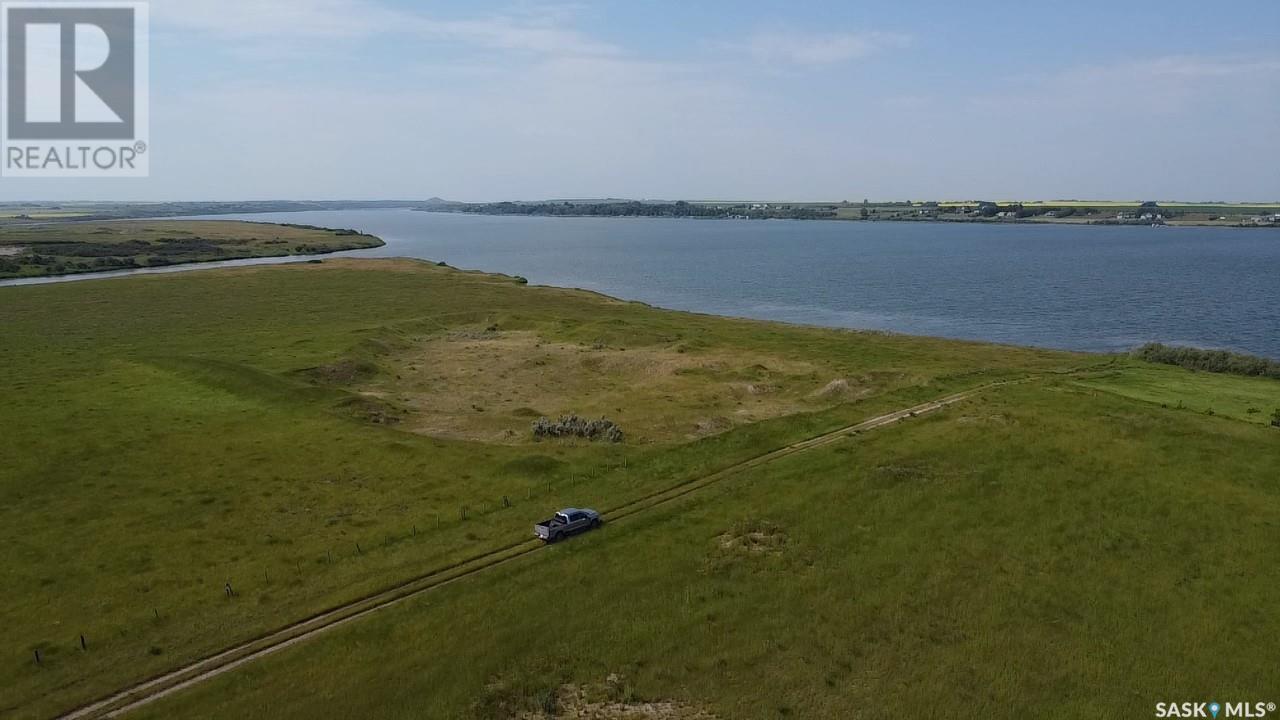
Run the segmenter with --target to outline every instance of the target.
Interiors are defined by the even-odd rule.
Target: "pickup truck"
[[[600,527],[602,521],[598,512],[587,509],[568,508],[557,513],[552,518],[535,525],[535,536],[549,544],[573,535]]]

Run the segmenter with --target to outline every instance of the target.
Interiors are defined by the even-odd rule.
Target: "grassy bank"
[[[154,716],[301,716],[507,717],[571,692],[669,701],[731,717],[841,717],[855,704],[886,716],[928,714],[928,696],[1008,717],[1149,706],[1174,689],[1195,695],[1204,686],[1258,692],[1267,648],[1241,643],[1225,663],[1220,644],[1242,633],[1274,633],[1265,591],[1277,578],[1264,557],[1273,553],[1280,432],[1228,416],[1222,394],[1264,405],[1280,383],[1259,379],[1246,390],[1204,384],[1205,375],[1128,360],[891,335],[813,329],[691,315],[410,261],[329,261],[316,265],[249,268],[0,290],[0,362],[14,380],[0,409],[0,538],[8,549],[0,595],[0,717],[43,717],[401,579],[525,538],[532,522],[565,505],[609,507],[821,433],[995,379],[1037,377],[943,413],[754,470],[708,491],[362,621],[154,707]],[[628,443],[535,442],[529,429],[535,415],[604,414],[627,430]],[[1134,377],[1163,392],[1203,398],[1225,409],[1213,416],[1133,394]],[[1122,684],[1108,670],[1134,668]]]
[[[131,221],[104,223],[65,223],[18,227],[0,227],[0,278],[34,277],[173,265],[198,262],[293,255],[311,255],[382,246],[382,240],[355,231],[231,221]]]

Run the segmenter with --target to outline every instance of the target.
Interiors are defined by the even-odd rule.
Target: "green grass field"
[[[1269,425],[1276,409],[1280,408],[1280,383],[1269,379],[1220,375],[1146,364],[1137,365],[1121,370],[1113,370],[1093,376],[1083,376],[1079,385],[1157,404],[1164,408],[1183,409],[1208,415],[1220,415],[1247,422]]]
[[[306,255],[382,246],[382,240],[350,231],[232,221],[128,221],[104,223],[53,223],[28,227],[0,227],[0,278],[34,277],[173,265],[186,263],[288,255]],[[55,219],[69,219],[65,214]]]
[[[563,685],[602,686],[611,673],[625,678],[624,698],[681,701],[728,718],[960,717],[1057,718],[1147,716],[1159,699],[1174,697],[1253,697],[1274,687],[1273,651],[1259,640],[1280,631],[1274,596],[1280,508],[1276,501],[1277,442],[1261,428],[1188,414],[1151,412],[1114,397],[1099,398],[1053,384],[1003,391],[952,412],[754,472],[687,503],[612,527],[538,557],[398,608],[148,709],[142,718],[252,716],[269,706],[290,717],[507,717],[536,708]],[[777,541],[744,549],[725,540],[762,527]],[[1217,471],[1205,472],[1208,447],[1224,449]]]
[[[326,261],[321,263],[0,289],[0,363],[12,379],[0,412],[0,539],[7,549],[0,595],[0,717],[46,718],[183,663],[427,571],[528,537],[531,523],[564,506],[610,507],[867,418],[1001,379],[1034,378],[982,394],[943,412],[778,461],[570,542],[429,593],[147,707],[138,717],[523,717],[557,703],[657,701],[683,718],[700,709],[719,717],[1108,716],[1151,712],[1155,701],[1217,693],[1245,697],[1274,690],[1270,645],[1247,640],[1274,636],[1280,435],[1246,410],[1280,404],[1279,383],[1209,376],[1120,359],[901,336],[793,327],[686,314],[410,261]],[[607,414],[633,433],[625,445],[532,441],[529,411]]]

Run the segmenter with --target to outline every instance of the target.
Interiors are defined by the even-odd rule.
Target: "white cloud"
[[[403,30],[428,38],[469,43],[492,49],[528,51],[536,53],[554,55],[610,55],[619,53],[618,48],[586,37],[574,30],[546,24],[534,23],[509,16],[493,16],[478,20],[442,21],[419,17],[407,20]]]
[[[909,36],[896,33],[878,32],[806,33],[783,31],[762,31],[753,35],[741,46],[759,62],[767,64],[783,64],[807,66],[831,65],[865,57],[884,50],[904,47],[910,43]]]
[[[254,45],[265,43],[293,43],[329,39],[360,39],[397,35],[416,37],[436,42],[467,45],[494,50],[521,51],[550,55],[606,55],[618,53],[617,47],[593,40],[565,25],[572,11],[563,6],[462,19],[439,19],[420,12],[396,10],[372,0],[158,0],[152,3],[158,27],[216,34],[226,40]]]
[[[154,0],[151,6],[157,29],[162,31],[173,29],[212,33],[231,39],[358,37],[374,34],[398,19],[399,14],[364,0]]]
[[[1150,119],[1162,115],[1173,115],[1205,108],[1207,103],[1241,103],[1256,110],[1275,106],[1274,93],[1250,92],[1250,88],[1280,88],[1280,57],[1166,56],[1105,64],[1080,65],[1050,72],[1014,76],[988,83],[987,89],[970,97],[969,104],[975,108],[999,112],[1015,108],[1039,110],[1051,108],[1063,117],[1109,118],[1130,117]]]
[[[1186,79],[1215,78],[1251,75],[1277,77],[1280,73],[1280,58],[1232,58],[1181,55],[1163,57],[1105,66],[1088,66],[1063,72],[1064,77],[1092,80],[1114,79],[1118,77],[1144,79],[1178,78]]]

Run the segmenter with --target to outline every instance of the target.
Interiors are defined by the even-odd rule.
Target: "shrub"
[[[614,423],[604,418],[597,420],[590,420],[571,413],[554,422],[544,417],[534,422],[532,428],[535,439],[554,438],[581,438],[593,441],[602,440],[612,443],[620,443],[624,441],[624,432]]]
[[[1145,361],[1178,366],[1193,370],[1209,372],[1280,379],[1280,363],[1264,358],[1218,350],[1203,350],[1195,348],[1167,346],[1162,344],[1155,343],[1142,346],[1133,352],[1134,356]]]

